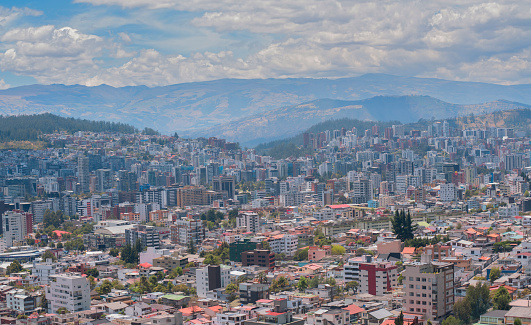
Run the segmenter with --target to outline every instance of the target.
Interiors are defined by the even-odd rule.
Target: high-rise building
[[[46,289],[46,299],[48,302],[48,311],[51,313],[57,313],[58,309],[65,308],[71,313],[75,313],[81,311],[90,309],[90,286],[87,278],[75,273],[65,273],[67,274],[51,275],[50,278],[50,285]]]
[[[443,320],[452,313],[454,301],[454,265],[451,263],[443,263],[433,262],[431,263],[416,265],[408,265],[403,273],[404,293],[405,293],[404,302],[404,312],[422,314],[424,319],[438,322]]]
[[[212,186],[213,184],[213,190],[217,192],[222,192],[224,198],[233,199],[235,194],[235,180],[233,176],[215,176],[217,177],[213,177]]]
[[[2,216],[3,235],[4,247],[12,247],[14,244],[23,242],[25,238],[28,234],[33,232],[33,215],[20,210],[6,211]]]
[[[239,227],[246,228],[247,231],[255,233],[255,232],[259,231],[260,223],[260,219],[258,214],[253,212],[243,212],[239,213],[236,219],[236,227]]]
[[[389,262],[381,263],[376,262],[374,263],[362,263],[359,265],[360,275],[360,292],[380,296],[390,291],[397,286],[398,272],[398,267],[394,264]]]
[[[139,225],[134,228],[125,230],[125,236],[126,244],[130,244],[132,246],[137,242],[135,241],[140,240],[142,247],[153,247],[159,249],[160,247],[160,241],[159,232],[154,228],[156,227],[141,225]]]
[[[112,171],[109,169],[99,169],[97,170],[96,171],[96,177],[97,181],[96,188],[98,192],[103,192],[113,187]]]
[[[225,265],[209,265],[204,267],[196,269],[196,275],[197,295],[200,297],[206,297],[207,292],[216,289],[221,288],[225,288],[230,282],[230,267]]]
[[[80,189],[81,193],[88,193],[89,191],[90,179],[89,162],[89,158],[87,157],[82,156],[78,158],[78,177],[80,185]]]
[[[175,244],[188,245],[191,240],[195,246],[200,245],[205,238],[205,231],[202,220],[197,220],[189,218],[184,219],[176,220],[175,224],[170,227],[170,232],[171,242]]]

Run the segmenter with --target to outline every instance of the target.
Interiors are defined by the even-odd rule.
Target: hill
[[[104,85],[95,87],[55,85],[32,85],[8,89],[0,91],[0,115],[38,114],[47,112],[61,116],[128,123],[140,129],[149,127],[168,134],[178,133],[185,136],[200,133],[205,130],[216,130],[213,127],[285,107],[297,105],[325,98],[344,101],[357,101],[379,96],[399,96],[424,95],[439,99],[444,102],[464,105],[491,102],[501,98],[511,101],[531,104],[531,85],[506,86],[482,83],[458,82],[435,79],[401,77],[379,74],[370,74],[358,77],[335,79],[267,79],[245,80],[228,79],[204,82],[188,83],[150,88],[143,86],[116,88]],[[206,136],[215,134],[202,133]],[[326,115],[324,119],[332,118]]]
[[[432,120],[449,119],[461,115],[493,112],[494,111],[529,107],[528,105],[506,101],[496,101],[482,104],[468,105],[451,104],[428,96],[379,96],[357,101],[347,101],[327,99],[320,99],[302,104],[285,107],[243,118],[202,131],[202,134],[211,135],[227,139],[231,141],[238,141],[245,146],[253,146],[260,143],[290,137],[298,134],[318,123],[328,120],[347,118],[363,121],[397,121],[401,123],[412,123],[421,119]],[[197,137],[200,133],[192,133]]]
[[[513,128],[519,130],[524,130],[531,134],[531,107],[521,104],[522,108],[500,111],[496,111],[486,114],[478,115],[472,114],[464,116],[446,119],[452,127],[460,129],[483,129],[491,127],[506,128]],[[255,148],[259,154],[269,155],[275,158],[286,158],[292,156],[301,156],[307,154],[311,154],[312,150],[302,148],[303,140],[303,132],[294,136],[280,140],[263,143],[256,146]],[[342,118],[325,121],[312,126],[304,131],[305,132],[316,134],[328,130],[336,130],[344,127],[349,130],[356,127],[360,133],[370,128],[374,125],[378,125],[381,130],[394,124],[401,124],[397,121],[383,122],[364,121],[348,118]],[[412,123],[405,124],[406,130],[425,130],[429,124],[438,121],[434,120],[419,119],[419,121]]]
[[[4,143],[14,141],[35,141],[39,140],[42,134],[49,134],[58,131],[66,131],[70,133],[79,131],[108,132],[133,133],[137,131],[134,127],[121,123],[114,123],[102,121],[91,121],[83,119],[66,118],[47,113],[42,114],[11,116],[0,116],[0,142]]]

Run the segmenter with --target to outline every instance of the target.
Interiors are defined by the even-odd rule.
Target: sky
[[[531,1],[413,0],[344,1],[328,0],[18,0],[1,0],[0,5],[0,89],[31,84],[79,84],[89,86],[107,84],[116,87],[143,85],[150,87],[226,78],[284,78],[291,77],[332,78],[358,76],[368,73],[384,73],[402,76],[412,76],[507,84],[531,83]]]

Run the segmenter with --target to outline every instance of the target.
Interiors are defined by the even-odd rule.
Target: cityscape
[[[519,0],[420,1],[320,0],[208,1],[150,0],[3,0],[0,4],[0,325],[531,325],[531,36],[531,3]]]

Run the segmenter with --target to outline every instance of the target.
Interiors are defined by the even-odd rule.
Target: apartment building
[[[282,234],[274,236],[269,239],[269,243],[273,252],[278,254],[283,253],[289,256],[293,256],[298,248],[298,235],[292,235]]]
[[[410,313],[422,314],[426,320],[441,321],[451,314],[454,302],[454,265],[450,263],[443,263],[433,262],[424,264],[407,266],[403,273],[404,279],[404,311]]]
[[[66,274],[52,275],[49,277],[50,281],[50,285],[46,289],[46,298],[48,302],[48,309],[50,313],[57,313],[57,310],[62,307],[66,308],[71,313],[90,309],[90,287],[87,278],[75,273],[64,273]]]
[[[46,260],[46,261],[38,263],[34,261],[33,266],[32,274],[37,276],[37,280],[39,284],[48,284],[50,279],[48,278],[51,276],[62,272],[62,267],[57,263],[53,263],[51,258]]]
[[[5,245],[4,247],[12,247],[14,244],[23,242],[25,238],[28,234],[33,232],[33,218],[32,214],[17,210],[7,211],[2,215],[3,240]]]
[[[188,218],[186,219],[177,220],[174,225],[170,226],[170,232],[171,242],[175,244],[188,245],[192,241],[194,245],[200,245],[205,238],[205,230],[202,221]]]
[[[197,295],[200,297],[206,297],[208,291],[220,288],[225,288],[230,282],[230,267],[225,265],[209,265],[204,267],[196,269],[196,273]]]
[[[152,226],[139,225],[134,228],[130,229],[125,229],[125,234],[126,244],[134,245],[139,239],[143,247],[153,247],[159,250],[160,246],[160,240],[158,231]]]
[[[270,252],[269,250],[262,250],[258,249],[256,250],[248,251],[241,253],[242,259],[242,266],[248,266],[255,265],[272,269],[275,267],[275,254]]]
[[[384,295],[385,293],[390,291],[397,286],[398,272],[398,267],[392,263],[387,262],[383,263],[362,263],[359,265],[360,275],[360,293],[367,293],[378,296]]]
[[[242,212],[237,216],[236,221],[236,227],[239,227],[246,228],[246,231],[256,233],[259,229],[260,223],[260,219],[258,214],[253,212]]]

